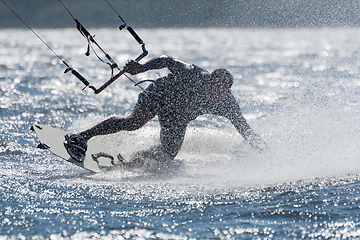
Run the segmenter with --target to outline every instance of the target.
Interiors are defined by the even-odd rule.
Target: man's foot
[[[133,158],[129,161],[125,160],[121,155],[120,152],[117,156],[118,161],[117,165],[127,168],[130,167],[130,168],[137,167],[142,167],[140,166],[144,165],[144,159],[139,158],[133,159]]]
[[[76,134],[67,134],[66,136],[65,134],[65,139],[64,144],[65,148],[70,156],[74,159],[79,162],[83,162],[84,161],[87,149],[87,140],[81,136]]]

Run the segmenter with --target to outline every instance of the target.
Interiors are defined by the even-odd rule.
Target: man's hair
[[[225,69],[215,69],[211,74],[212,82],[215,83],[225,81],[227,81],[228,85],[228,89],[229,87],[230,89],[233,83],[233,77],[229,71]]]

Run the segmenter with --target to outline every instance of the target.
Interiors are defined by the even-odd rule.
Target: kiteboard
[[[108,145],[103,143],[90,140],[88,141],[88,145],[84,161],[80,162],[74,159],[69,155],[64,146],[65,136],[68,132],[59,129],[44,125],[35,124],[30,130],[34,130],[40,143],[37,148],[39,148],[48,150],[54,154],[67,161],[78,166],[93,172],[98,172],[112,167],[121,164],[122,160],[117,157],[118,153],[116,147]]]

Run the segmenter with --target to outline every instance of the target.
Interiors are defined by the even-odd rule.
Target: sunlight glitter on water
[[[69,74],[63,74],[64,66],[30,33],[23,30],[8,30],[0,33],[1,45],[0,50],[7,58],[0,58],[0,106],[2,139],[0,143],[1,185],[0,238],[103,239],[152,238],[165,239],[216,238],[220,239],[255,238],[324,238],[359,237],[359,168],[358,160],[359,138],[359,82],[356,75],[359,71],[357,29],[286,29],[273,30],[215,29],[167,29],[149,30],[143,29],[138,32],[146,40],[150,55],[147,59],[164,54],[206,67],[209,71],[221,67],[228,68],[235,77],[233,92],[248,122],[268,143],[270,150],[263,154],[253,152],[227,119],[204,115],[190,124],[182,150],[173,165],[126,171],[119,169],[93,174],[59,159],[48,152],[36,148],[38,141],[29,128],[35,121],[73,132],[81,131],[111,116],[127,116],[136,102],[140,90],[125,78],[118,80],[101,94],[95,95]],[[84,57],[86,43],[74,29],[54,30],[43,30],[38,31],[60,54],[98,87],[110,77],[109,69],[99,64],[94,56]],[[158,143],[159,125],[156,118],[139,131],[97,137],[98,141],[115,144],[126,157],[137,150],[146,148]],[[130,38],[119,44],[110,37],[110,29],[96,29],[98,41],[111,50],[112,57],[123,64],[140,51]],[[136,80],[154,79],[167,73],[159,71],[132,77]]]

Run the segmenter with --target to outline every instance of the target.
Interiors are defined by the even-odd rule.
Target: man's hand
[[[259,151],[260,153],[264,153],[269,148],[264,140],[257,134],[253,132],[251,132],[251,133],[246,139],[249,144],[255,149]]]
[[[132,74],[130,75],[135,75],[142,72],[142,68],[141,64],[140,64],[137,62],[133,60],[132,60],[125,64],[124,68],[126,72]]]

